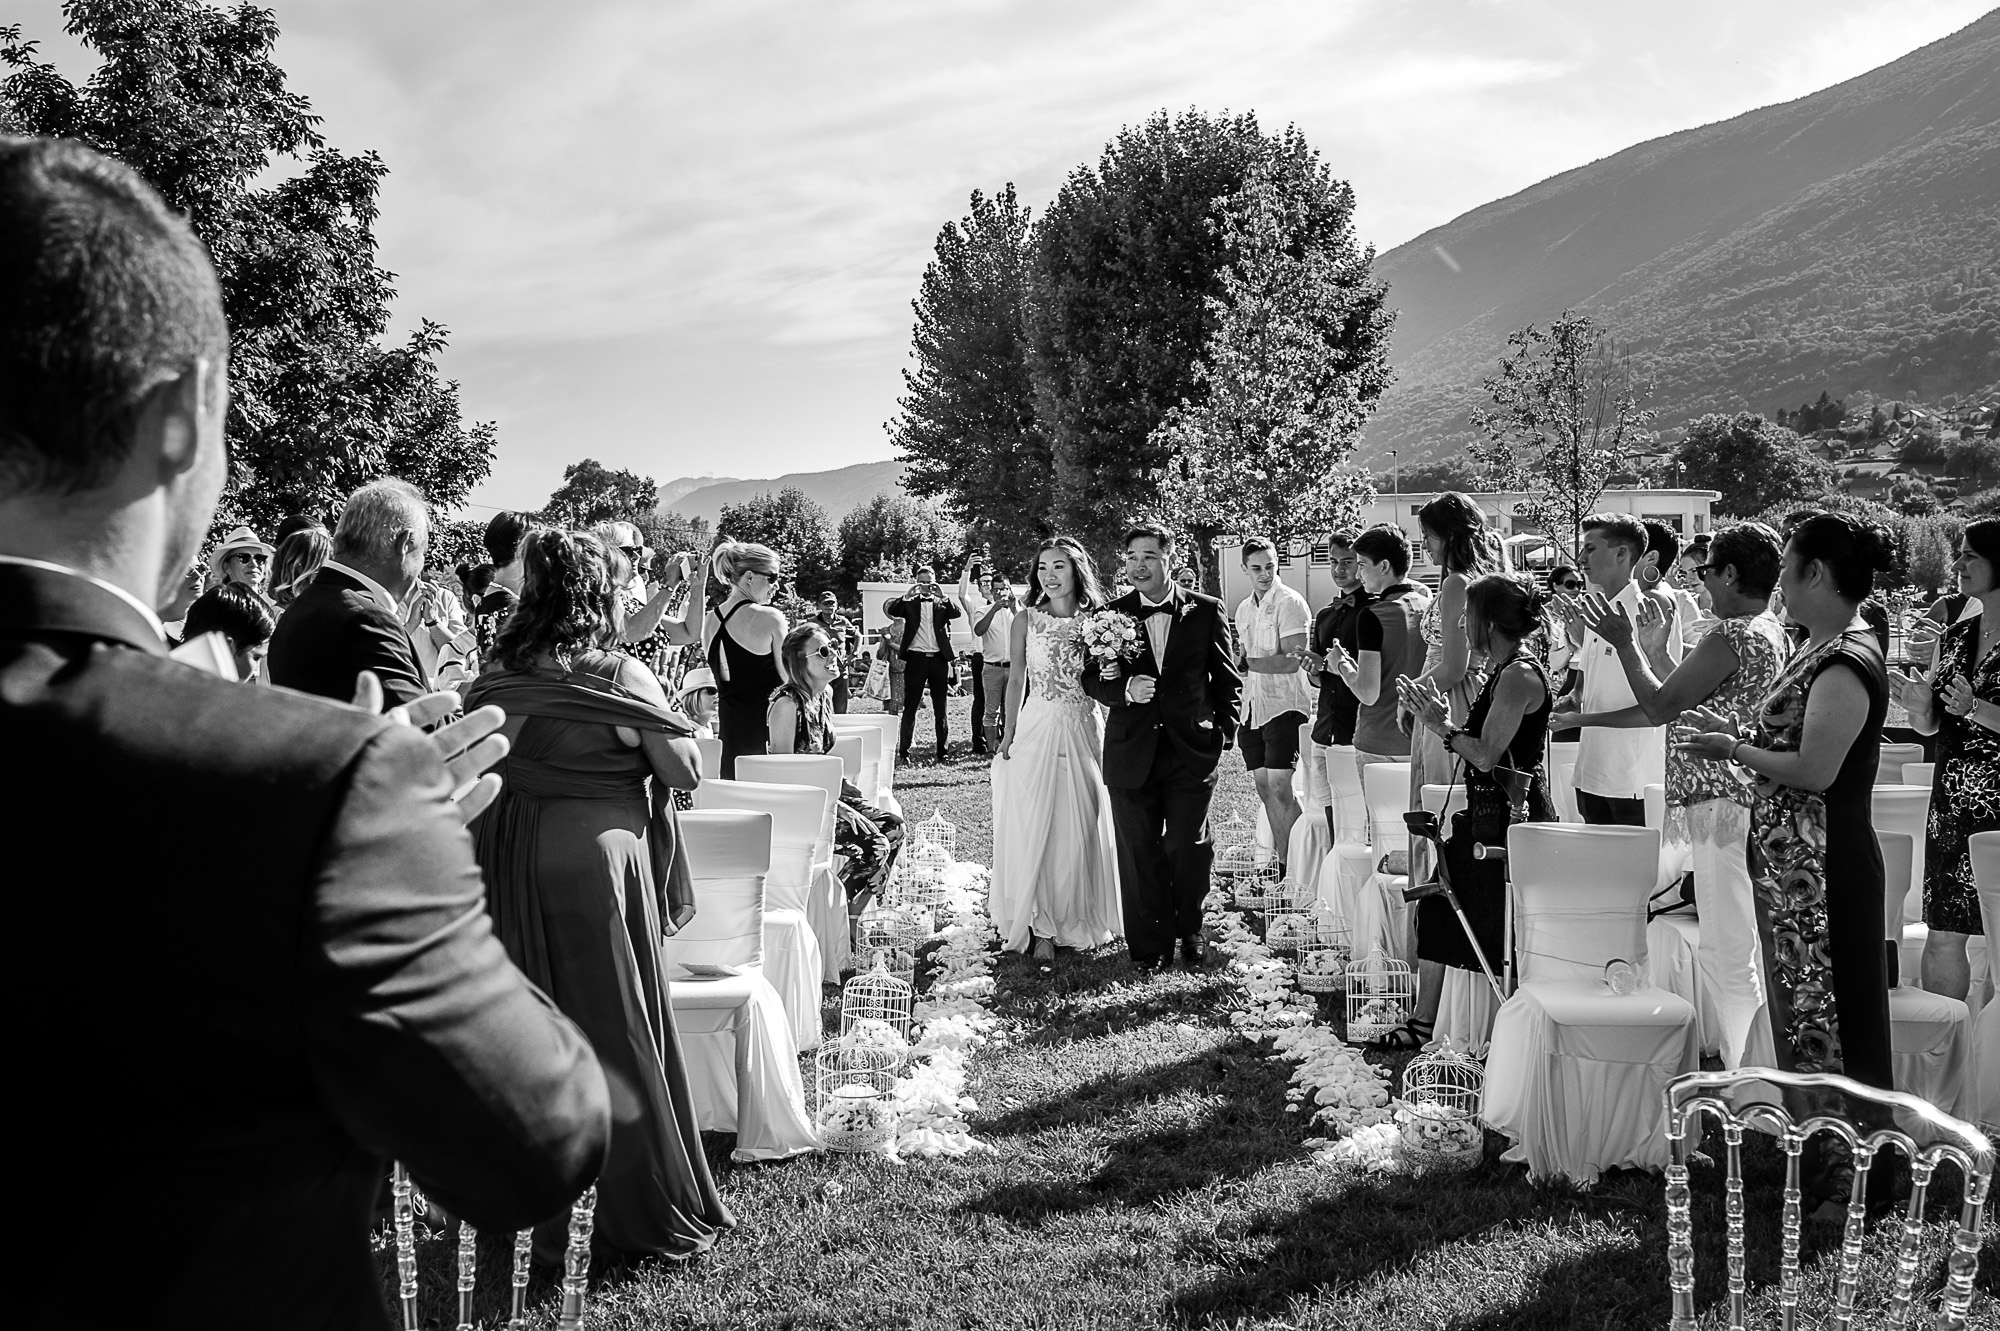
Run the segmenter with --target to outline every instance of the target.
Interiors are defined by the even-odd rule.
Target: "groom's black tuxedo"
[[[13,955],[10,1036],[19,1144],[10,1174],[42,1232],[21,1327],[387,1327],[368,1227],[389,1158],[401,1158],[440,1204],[484,1228],[512,1230],[552,1216],[598,1172],[609,1140],[609,1100],[603,1072],[584,1038],[508,961],[487,916],[482,880],[435,748],[415,729],[283,689],[225,682],[169,660],[157,628],[113,590],[63,570],[0,560],[0,841]]]
[[[1236,733],[1242,680],[1234,665],[1228,624],[1219,600],[1175,588],[1164,660],[1156,660],[1142,614],[1146,609],[1136,591],[1113,601],[1109,609],[1141,619],[1141,651],[1118,680],[1103,680],[1095,663],[1085,665],[1081,682],[1086,692],[1109,708],[1104,744],[1104,772],[1115,819],[1126,936],[1133,958],[1143,961],[1170,956],[1175,940],[1198,934],[1212,855],[1206,820],[1216,765]],[[1128,679],[1150,675],[1158,681],[1153,699],[1142,703],[1127,700]]]

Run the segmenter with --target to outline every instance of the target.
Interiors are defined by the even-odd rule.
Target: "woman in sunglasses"
[[[783,681],[778,666],[778,650],[790,626],[784,614],[769,605],[783,582],[778,554],[762,544],[723,540],[710,558],[714,577],[729,589],[707,630],[706,659],[718,685],[718,734],[722,747],[720,777],[733,780],[737,755],[766,753],[768,744],[767,709],[773,693]]]
[[[780,645],[779,660],[786,681],[769,697],[767,717],[770,753],[828,754],[834,751],[832,683],[841,666],[840,653],[826,627],[812,620],[788,631]],[[842,876],[852,922],[886,885],[903,841],[903,819],[866,802],[856,787],[843,779],[840,799],[835,810],[834,849],[848,860]]]

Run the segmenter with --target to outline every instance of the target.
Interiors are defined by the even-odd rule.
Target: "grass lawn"
[[[1528,1184],[1523,1170],[1494,1160],[1452,1179],[1363,1175],[1314,1163],[1299,1115],[1283,1112],[1289,1066],[1233,1032],[1225,1016],[1234,984],[1221,970],[1139,977],[1114,947],[1096,955],[1061,954],[1049,968],[1011,954],[999,961],[996,1004],[1008,1038],[974,1057],[975,1130],[995,1153],[903,1164],[829,1154],[775,1165],[732,1166],[727,1135],[707,1138],[708,1155],[740,1226],[698,1262],[605,1274],[594,1284],[587,1322],[602,1327],[945,1328],[1218,1327],[1655,1328],[1668,1320],[1662,1181],[1622,1171],[1588,1192]],[[913,822],[940,808],[958,825],[961,857],[986,862],[991,819],[984,758],[928,764],[923,717],[915,765],[898,773],[897,792]],[[1776,1271],[1779,1175],[1768,1153],[1753,1153],[1749,1216],[1752,1290],[1769,1312]],[[1704,1324],[1723,1324],[1720,1171],[1698,1169],[1695,1184]],[[424,1243],[424,1307],[431,1325],[453,1325],[450,1239]],[[505,1306],[505,1242],[496,1235],[481,1244],[480,1312],[497,1323]],[[1807,1227],[1808,1298],[1825,1299],[1838,1251],[1837,1229]],[[1974,1325],[2000,1326],[2000,1247],[1988,1225]],[[1255,816],[1250,782],[1234,755],[1226,759],[1214,812]],[[1887,1290],[1886,1225],[1869,1231],[1871,1293]],[[1930,1290],[1941,1284],[1944,1226],[1933,1222],[1921,1280]],[[551,1273],[539,1271],[532,1290],[538,1326],[553,1321]],[[1941,1223],[1958,1190],[1947,1172],[1932,1216]],[[954,750],[963,749],[964,701],[953,720]]]

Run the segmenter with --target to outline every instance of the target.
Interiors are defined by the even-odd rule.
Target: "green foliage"
[[[230,484],[216,517],[218,527],[245,521],[265,531],[292,511],[330,518],[351,490],[382,475],[397,475],[420,487],[438,508],[453,509],[490,471],[496,429],[462,423],[457,384],[441,378],[436,364],[447,330],[427,319],[400,345],[385,345],[392,276],[375,265],[377,194],[387,169],[372,152],[352,158],[326,146],[306,98],[290,91],[271,54],[279,32],[272,12],[245,4],[224,12],[193,0],[71,0],[65,29],[103,59],[86,83],[70,84],[13,25],[0,32],[0,131],[79,139],[134,167],[189,219],[214,256],[231,332]]]
[[[1493,407],[1475,411],[1473,419],[1486,435],[1472,455],[1503,487],[1527,494],[1519,512],[1573,555],[1580,546],[1582,521],[1597,509],[1598,498],[1623,457],[1649,438],[1644,429],[1655,414],[1639,405],[1646,391],[1632,369],[1629,358],[1593,317],[1566,310],[1544,330],[1530,325],[1510,335],[1499,373],[1485,382]]]
[[[1390,492],[1391,488],[1404,493],[1446,492],[1451,491],[1470,492],[1494,489],[1483,470],[1472,457],[1463,453],[1454,453],[1438,459],[1377,471],[1373,479],[1377,492]]]
[[[1200,538],[1224,532],[1259,533],[1279,540],[1355,524],[1374,491],[1366,472],[1347,464],[1362,426],[1388,381],[1387,350],[1393,315],[1384,309],[1385,289],[1370,273],[1373,252],[1357,243],[1351,224],[1353,192],[1317,162],[1277,154],[1253,164],[1240,191],[1217,204],[1218,224],[1227,257],[1220,294],[1207,300],[1214,331],[1195,366],[1192,396],[1171,409],[1151,441],[1169,458],[1160,502]]]
[[[1895,479],[1884,496],[1887,505],[1899,513],[1910,515],[1920,515],[1938,512],[1941,504],[1929,481],[1920,475],[1904,475]]]
[[[1030,215],[1009,184],[991,199],[974,190],[966,218],[942,228],[916,300],[912,352],[917,368],[903,371],[905,389],[897,418],[886,427],[906,463],[905,486],[913,496],[941,499],[949,513],[1006,558],[1019,562],[1049,533],[1051,465],[1047,441],[1036,424],[1026,325],[1032,282]]]
[[[793,578],[799,595],[810,597],[835,586],[839,562],[832,540],[831,526],[823,508],[794,486],[775,493],[761,493],[739,504],[723,505],[717,523],[718,538],[763,544],[778,552],[784,562],[785,572]]]
[[[1953,576],[1953,554],[1960,540],[1964,524],[1962,519],[1948,514],[1906,515],[1891,526],[1898,538],[1899,573],[1904,582],[1926,592],[1936,592],[1949,586]]]
[[[589,458],[565,467],[563,480],[541,512],[545,520],[574,528],[586,528],[605,521],[637,522],[652,514],[658,506],[656,481],[623,469],[613,470]]]
[[[844,515],[838,524],[837,541],[839,551],[838,590],[843,597],[853,598],[858,581],[905,578],[919,562],[930,562],[939,567],[940,577],[966,551],[967,535],[960,523],[937,501],[912,499],[899,494],[879,494]],[[1014,563],[1002,556],[1002,563]]]
[[[1967,480],[1977,486],[1990,485],[2000,481],[2000,439],[1975,437],[1955,439],[1945,450],[1946,474]]]
[[[455,518],[432,522],[429,561],[431,568],[455,572],[460,565],[476,566],[489,561],[484,543],[485,521],[471,518]]]
[[[1835,469],[1810,449],[1792,431],[1767,422],[1762,416],[1748,412],[1729,416],[1709,414],[1692,423],[1675,453],[1686,485],[1719,491],[1718,512],[1740,516],[1776,506],[1796,507],[1817,499],[1835,487]]]

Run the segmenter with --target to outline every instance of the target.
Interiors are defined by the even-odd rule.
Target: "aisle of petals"
[[[934,969],[930,986],[916,1001],[912,1015],[917,1032],[908,1062],[895,1087],[898,1120],[893,1152],[897,1157],[960,1156],[995,1149],[973,1137],[966,1116],[978,1108],[968,1092],[970,1052],[998,1038],[998,1021],[985,1004],[995,993],[993,945],[999,936],[985,909],[988,869],[969,862],[957,862],[945,876],[946,898],[939,910],[941,944],[929,959]]]

